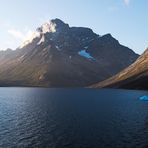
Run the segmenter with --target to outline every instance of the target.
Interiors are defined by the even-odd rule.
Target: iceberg
[[[140,100],[144,101],[148,101],[148,96],[144,96],[140,97]]]

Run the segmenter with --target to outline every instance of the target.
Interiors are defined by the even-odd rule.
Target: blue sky
[[[82,26],[92,28],[95,33],[102,35],[108,33],[110,33],[122,44],[129,47],[138,53],[142,53],[147,46],[148,48],[148,29],[145,27],[148,26],[148,12],[147,8],[148,4],[148,0],[88,0],[0,0],[0,34],[1,32],[0,39],[0,49],[4,51],[7,47],[14,49],[19,46],[24,39],[28,36],[38,27],[45,22],[50,19],[59,18],[68,23],[72,26]]]

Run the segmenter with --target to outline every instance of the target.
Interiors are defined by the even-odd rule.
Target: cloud
[[[46,22],[47,22],[52,19],[52,17],[48,15],[47,15],[43,16],[43,17],[38,19],[38,23],[41,24],[45,23]]]
[[[23,41],[28,40],[30,40],[31,39],[35,32],[34,32],[30,30],[26,31],[26,33],[24,34],[24,38]]]
[[[130,0],[124,0],[125,5],[128,6],[129,6],[130,2]]]
[[[18,30],[13,29],[9,29],[11,30],[7,30],[9,31],[7,32],[15,38],[21,41],[24,41],[32,36],[33,32],[34,31],[29,30],[24,32],[22,32]]]
[[[25,36],[23,33],[17,30],[11,29],[12,30],[8,30],[9,35],[10,34],[17,39],[23,40]]]
[[[0,19],[0,28],[6,28],[4,29],[12,27],[11,23],[8,21]]]

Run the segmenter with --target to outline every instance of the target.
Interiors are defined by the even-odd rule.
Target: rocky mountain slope
[[[99,88],[104,87],[121,88],[136,89],[143,89],[148,90],[148,49],[146,49],[146,50],[134,63],[124,70],[122,71],[118,74],[104,81],[94,85],[91,87],[95,87]]]
[[[0,52],[0,86],[37,86],[60,87],[72,87],[87,86],[106,79],[112,76],[131,64],[138,58],[138,55],[134,53],[131,49],[121,45],[118,41],[109,34],[101,36],[94,33],[91,29],[87,28],[79,27],[69,27],[69,25],[58,19],[54,19],[44,24],[40,27],[33,33],[31,38],[27,39],[21,46],[14,51],[10,49]]]

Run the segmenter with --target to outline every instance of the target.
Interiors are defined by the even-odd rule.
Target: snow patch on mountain
[[[88,46],[85,46],[87,47],[83,47],[86,49],[88,49]]]
[[[79,55],[88,59],[95,59],[90,55],[91,54],[86,51],[86,50],[82,50],[78,52]]]
[[[45,42],[45,36],[43,34],[40,40],[37,44],[37,45],[41,45],[40,44]]]
[[[50,21],[45,23],[41,26],[42,33],[44,34],[48,32],[54,33],[55,31],[56,33],[56,24]]]
[[[61,48],[57,45],[55,46],[58,51],[61,51]]]

